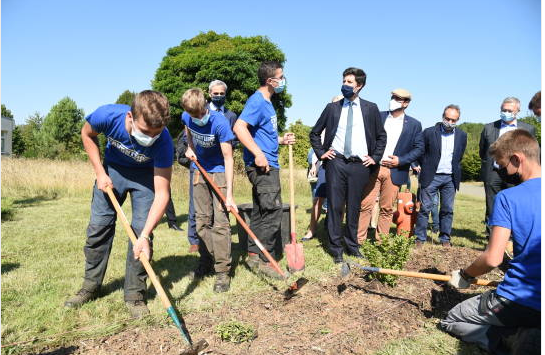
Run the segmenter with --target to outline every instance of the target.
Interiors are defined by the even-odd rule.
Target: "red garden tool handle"
[[[254,241],[258,247],[263,253],[274,269],[284,278],[286,278],[285,274],[274,259],[270,254],[264,247],[241,216],[237,212],[231,208],[229,210],[235,217],[239,223],[245,230],[247,233]],[[206,172],[195,158],[191,158],[199,170],[201,174],[213,189],[222,202],[225,204],[226,200],[225,196],[222,193]]]

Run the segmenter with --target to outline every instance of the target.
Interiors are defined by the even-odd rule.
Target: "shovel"
[[[196,355],[208,346],[208,344],[204,338],[196,343],[193,343],[182,317],[181,323],[176,310],[172,305],[148,260],[144,258],[139,258],[144,267],[168,314],[173,321],[185,340],[191,347],[181,352],[181,355]],[[108,186],[106,191],[125,229],[126,230],[133,245],[137,243],[137,238],[124,213],[119,204],[111,187]]]
[[[242,217],[234,210],[231,207],[229,210],[235,217],[240,225],[244,228],[248,235],[248,236],[252,238],[258,247],[265,256],[270,263],[274,270],[280,274],[285,281],[288,277],[285,272],[282,271],[278,264],[270,254],[251,230]],[[195,158],[191,159],[195,164],[204,178],[213,189],[216,194],[221,201],[225,204],[226,200],[225,196],[222,193],[206,172]],[[302,278],[289,286],[288,290],[286,291],[286,295],[292,295],[308,281],[308,280]]]
[[[390,269],[386,269],[375,267],[367,267],[351,261],[349,261],[348,264],[355,267],[359,268],[365,271],[370,272],[402,276],[434,280],[439,281],[443,281],[448,282],[452,277],[448,275],[443,275],[437,274],[416,272]],[[476,279],[471,283],[476,285],[494,287],[498,286],[498,281],[493,281],[481,279]]]
[[[295,214],[294,199],[294,189],[293,166],[293,151],[291,143],[289,146],[289,177],[290,199],[290,234],[291,242],[290,244],[286,244],[284,249],[287,259],[288,268],[290,272],[295,272],[303,270],[305,266],[303,247],[301,243],[296,242]]]

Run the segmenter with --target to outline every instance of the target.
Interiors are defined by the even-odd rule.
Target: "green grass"
[[[85,230],[89,219],[91,187],[94,179],[90,164],[83,162],[55,162],[42,160],[2,159],[2,206],[5,198],[13,202],[14,217],[2,223],[2,277],[1,330],[2,344],[23,343],[1,349],[3,354],[23,352],[29,346],[66,343],[82,337],[97,337],[115,333],[125,328],[141,325],[143,321],[130,321],[123,301],[123,286],[127,238],[122,226],[118,224],[103,288],[103,296],[77,310],[66,310],[62,303],[81,286],[84,263],[83,246],[85,242]],[[270,290],[271,285],[239,264],[235,269],[230,292],[223,294],[212,293],[213,278],[207,278],[197,286],[191,283],[186,274],[196,266],[197,255],[188,253],[187,233],[169,230],[164,220],[156,229],[153,267],[158,274],[164,287],[172,297],[174,306],[183,313],[214,309],[223,305],[236,304],[260,292]],[[484,201],[457,196],[453,244],[482,249]],[[306,268],[303,275],[312,282],[329,278],[336,273],[336,269],[318,239],[305,243]],[[308,209],[311,205],[310,189],[305,177],[305,170],[296,171],[296,232],[299,237],[305,234],[309,219]],[[187,171],[176,166],[172,187],[177,216],[184,219],[182,227],[187,231]],[[149,304],[152,316],[144,322],[152,324],[170,324],[160,301],[151,287]],[[394,354],[395,349],[414,349],[414,354],[429,336],[416,335],[416,337],[389,344],[383,354]],[[251,188],[245,176],[236,176],[235,199],[238,204],[251,202]],[[473,354],[470,352],[458,352],[458,341],[435,329],[426,329],[436,341],[450,344],[445,354]],[[284,203],[289,203],[288,172],[285,168],[282,172],[282,188]],[[231,217],[234,244],[238,242],[235,219]],[[241,262],[239,252],[234,249],[233,261],[235,265]],[[130,204],[128,200],[123,208],[130,219]],[[284,287],[282,281],[270,281],[280,288]]]

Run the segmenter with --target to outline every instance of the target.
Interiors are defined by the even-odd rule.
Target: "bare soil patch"
[[[430,324],[445,316],[447,311],[457,303],[484,290],[473,286],[469,291],[458,292],[433,281],[413,278],[399,278],[397,286],[392,288],[367,279],[364,273],[358,270],[352,270],[351,277],[346,280],[336,277],[321,283],[309,283],[293,298],[286,300],[281,292],[270,291],[240,304],[207,312],[197,312],[183,316],[194,340],[205,338],[210,344],[206,354],[368,354],[382,347],[391,340],[403,338],[418,333],[426,323]],[[84,340],[55,349],[44,349],[34,354],[60,355],[75,354],[179,354],[186,346],[176,328],[170,327],[141,327],[127,330],[112,336],[100,339]],[[413,251],[405,269],[424,272],[445,273],[469,264],[480,252],[475,250],[461,247],[448,248],[429,245]],[[217,324],[230,320],[237,320],[254,326],[258,333],[257,338],[250,342],[239,344],[224,342],[214,333]],[[501,279],[501,272],[495,270],[488,278],[497,280]]]

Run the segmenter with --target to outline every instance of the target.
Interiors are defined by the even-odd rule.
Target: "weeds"
[[[222,341],[227,341],[237,343],[247,342],[252,340],[257,337],[257,332],[252,325],[247,324],[234,320],[219,324],[216,328],[216,333]]]
[[[8,198],[1,198],[1,218],[2,222],[12,220],[15,213],[12,200]]]

